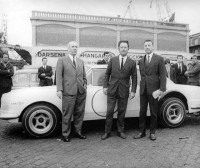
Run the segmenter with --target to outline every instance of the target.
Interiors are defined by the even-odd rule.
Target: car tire
[[[36,137],[44,137],[52,135],[57,129],[59,124],[60,116],[56,109],[52,106],[48,104],[45,104],[41,103],[39,104],[35,104],[27,108],[25,112],[22,117],[22,123],[25,129],[31,136]]]
[[[173,97],[171,98],[167,98],[162,104],[160,110],[160,119],[162,120],[162,124],[165,124],[163,125],[171,128],[175,128],[178,127],[184,122],[186,114],[185,112],[186,110],[184,103],[178,98]]]

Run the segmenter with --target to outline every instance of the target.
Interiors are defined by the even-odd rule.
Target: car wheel
[[[179,126],[184,122],[185,118],[185,111],[186,111],[184,103],[178,98],[172,97],[174,98],[169,98],[164,101],[161,106],[160,111],[161,116],[159,117],[161,118],[164,125],[168,127],[174,128]]]
[[[58,113],[53,106],[40,103],[42,104],[35,104],[26,109],[26,110],[22,118],[22,123],[26,131],[31,135],[35,137],[45,137],[50,135],[57,129],[59,121],[59,115]]]

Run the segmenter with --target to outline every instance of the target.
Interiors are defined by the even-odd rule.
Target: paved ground
[[[157,132],[158,138],[157,140],[153,142],[149,140],[149,136],[139,140],[134,140],[133,137],[137,132],[138,119],[132,119],[126,120],[126,132],[128,137],[125,141],[115,136],[116,132],[113,130],[112,137],[104,141],[100,140],[100,137],[103,132],[104,122],[100,121],[84,122],[84,131],[87,136],[88,140],[71,139],[71,143],[65,143],[60,140],[61,136],[61,132],[60,131],[53,137],[42,139],[36,139],[32,138],[25,133],[21,124],[11,124],[4,121],[0,121],[0,168],[6,168],[10,167],[19,168],[62,168],[137,168],[200,168],[200,118],[188,117],[183,125],[179,128],[173,129],[163,128],[159,128]]]

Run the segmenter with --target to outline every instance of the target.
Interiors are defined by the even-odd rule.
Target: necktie
[[[181,74],[181,64],[179,62],[179,71]]]
[[[123,67],[123,59],[122,57],[121,64],[121,70]]]
[[[42,68],[46,69],[46,66],[45,66]]]
[[[73,58],[73,63],[76,68],[76,64],[74,56]]]
[[[149,65],[150,60],[150,56],[148,55],[147,60]]]

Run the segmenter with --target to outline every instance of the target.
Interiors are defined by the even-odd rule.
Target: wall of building
[[[143,48],[143,44],[146,39],[149,39],[153,41],[155,50],[157,52],[164,55],[171,55],[175,56],[179,54],[186,55],[189,51],[189,26],[186,24],[171,23],[154,21],[144,20],[140,20],[126,19],[113,17],[91,16],[87,15],[69,14],[58,13],[44,12],[33,11],[31,19],[32,25],[32,45],[35,47],[51,48],[52,47],[66,47],[68,42],[73,41],[77,41],[81,50],[81,53],[89,51],[92,52],[98,52],[109,51],[116,54],[117,50],[118,40],[128,40],[130,44],[130,53],[138,54],[140,55],[144,53]]]

